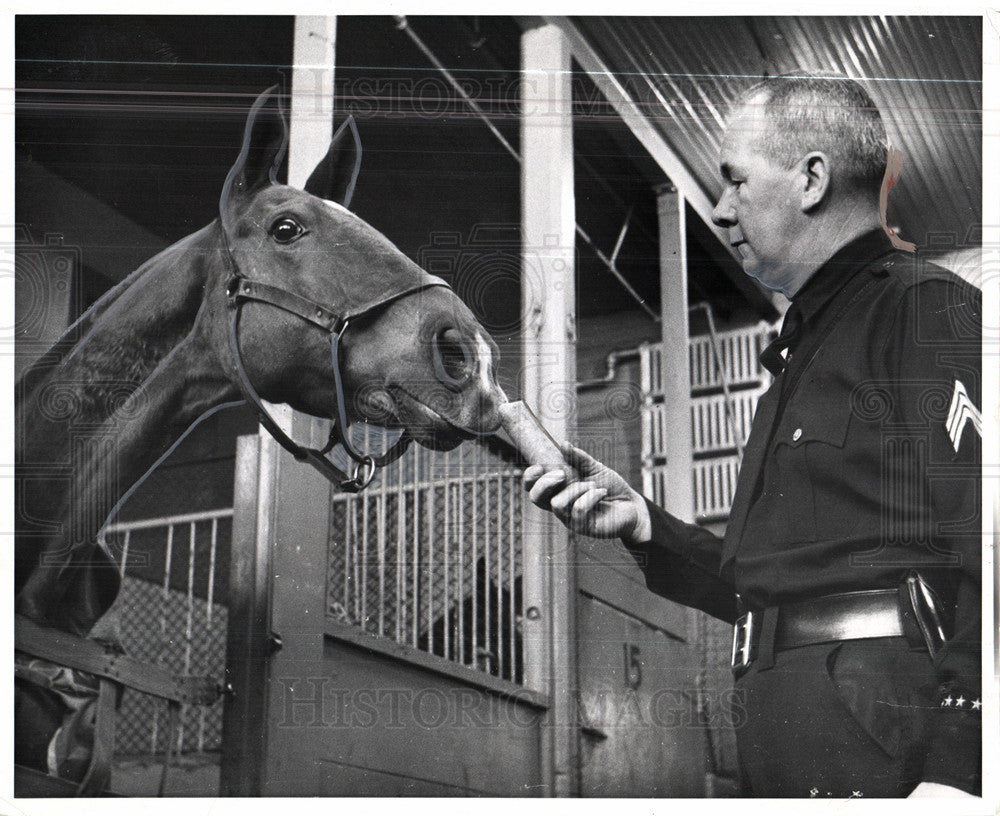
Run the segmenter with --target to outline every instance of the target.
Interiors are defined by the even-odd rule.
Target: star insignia
[[[971,702],[971,710],[980,710],[982,706],[981,699],[977,699]]]
[[[953,699],[950,695],[943,699],[940,706],[949,707],[952,705]]]
[[[961,696],[955,700],[955,706],[961,708],[966,701],[964,697],[965,696]]]

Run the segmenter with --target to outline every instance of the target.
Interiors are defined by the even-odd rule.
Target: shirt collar
[[[791,300],[800,311],[803,321],[807,321],[814,317],[853,276],[872,260],[893,250],[891,242],[883,229],[879,228],[863,234],[852,240],[839,249],[811,276],[803,287]]]

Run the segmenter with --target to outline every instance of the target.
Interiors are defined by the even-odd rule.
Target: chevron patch
[[[957,453],[966,423],[971,423],[978,435],[982,438],[982,420],[980,411],[973,404],[964,386],[960,381],[956,380],[955,387],[946,424],[947,432]]]

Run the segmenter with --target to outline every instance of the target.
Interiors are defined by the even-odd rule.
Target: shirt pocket
[[[769,489],[786,510],[783,526],[792,533],[788,543],[814,542],[826,539],[835,533],[829,527],[850,510],[843,505],[846,497],[843,487],[844,471],[844,451],[851,419],[850,406],[841,406],[820,391],[790,400],[773,440],[774,477]]]

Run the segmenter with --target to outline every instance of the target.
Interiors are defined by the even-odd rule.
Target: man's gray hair
[[[809,151],[823,151],[834,163],[833,173],[860,188],[879,190],[886,166],[888,149],[886,131],[876,104],[860,83],[842,75],[826,73],[800,73],[771,77],[755,84],[740,95],[733,107],[763,105],[763,127],[757,139],[757,148],[774,161],[789,169]]]

